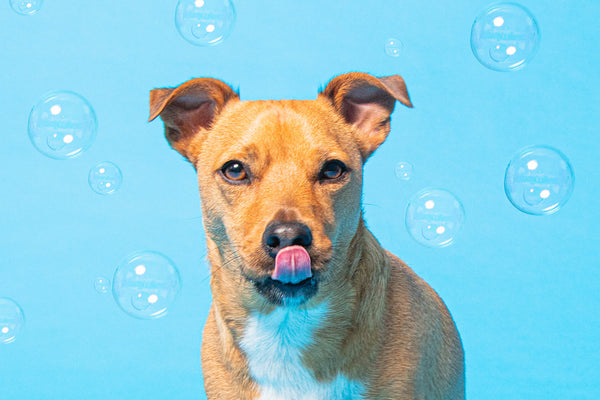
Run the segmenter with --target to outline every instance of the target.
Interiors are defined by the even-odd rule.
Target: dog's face
[[[234,267],[246,279],[253,282],[258,292],[273,302],[282,302],[287,299],[306,300],[317,292],[320,278],[325,280],[334,251],[347,247],[356,229],[360,212],[362,161],[357,144],[349,138],[346,123],[334,113],[331,105],[323,101],[236,102],[225,109],[203,141],[196,165],[204,213],[207,217],[206,230],[228,260],[236,260],[227,267]],[[275,257],[278,251],[290,245],[300,245],[306,249],[310,257],[311,276],[303,283],[282,285],[270,278],[275,268]]]
[[[239,101],[237,94],[222,82],[210,79],[198,79],[187,82],[175,89],[157,89],[151,92],[151,120],[159,114],[164,121],[167,138],[173,147],[188,159],[196,168],[201,198],[204,224],[214,267],[221,269],[239,284],[248,301],[265,301],[277,305],[302,304],[326,289],[330,282],[349,278],[344,267],[345,256],[358,226],[361,210],[362,167],[367,158],[385,139],[389,131],[389,116],[397,99],[411,106],[402,78],[398,76],[377,79],[365,74],[347,74],[333,79],[315,101]]]

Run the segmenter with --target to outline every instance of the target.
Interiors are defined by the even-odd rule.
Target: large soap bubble
[[[36,13],[41,9],[44,0],[10,0],[10,4],[13,10],[19,14],[24,15],[32,15]]]
[[[65,159],[77,156],[90,147],[96,137],[97,129],[97,122],[95,112],[87,100],[77,93],[66,91],[56,91],[43,96],[33,108],[29,116],[28,131],[31,142],[42,154],[55,159]]]
[[[7,298],[0,298],[0,343],[6,344],[14,342],[19,334],[25,323],[24,313],[19,305],[11,299]]]
[[[413,196],[409,202],[406,212],[405,220],[406,226],[411,236],[418,242],[429,247],[444,247],[449,245],[454,241],[464,222],[464,210],[462,205],[458,199],[451,193],[442,189],[424,189]]]
[[[534,215],[540,215],[551,214],[557,211],[567,202],[571,195],[574,187],[574,173],[569,161],[565,155],[558,150],[548,146],[529,146],[518,151],[511,160],[506,170],[504,186],[507,197],[516,208],[523,212]]]
[[[176,27],[183,38],[194,45],[201,46],[206,46],[215,45],[227,38],[233,29],[236,17],[235,9],[231,0],[179,0],[177,4],[175,18]]]
[[[519,69],[534,56],[539,46],[540,34],[537,23],[532,14],[525,8],[519,5],[511,3],[494,4],[477,16],[472,27],[471,36],[471,47],[475,56],[484,66],[497,71],[507,71]]]
[[[113,277],[113,295],[120,308],[131,316],[142,319],[154,319],[166,315],[169,308],[173,303],[181,288],[181,282],[178,270],[173,262],[163,254],[152,251],[143,251],[131,254],[120,262]]]

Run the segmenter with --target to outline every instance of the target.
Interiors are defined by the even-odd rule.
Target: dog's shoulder
[[[422,333],[433,332],[446,332],[455,331],[454,322],[443,300],[433,288],[413,271],[409,266],[396,256],[386,250],[390,268],[387,299],[388,322],[406,324],[405,317],[414,324],[416,329]]]
[[[389,283],[389,291],[388,296],[389,300],[395,303],[400,301],[404,304],[409,304],[413,307],[430,307],[437,308],[444,303],[432,287],[419,276],[405,263],[395,255],[385,249],[390,268]]]
[[[460,393],[464,393],[464,364],[461,341],[454,322],[446,306],[438,294],[408,266],[399,258],[386,250],[390,268],[388,291],[386,295],[386,325],[390,327],[378,361],[380,365],[379,383],[385,391],[403,397],[423,390],[428,391],[433,387],[439,389],[444,388],[445,392],[456,393],[456,399],[462,398]],[[422,388],[395,380],[396,371],[406,371],[410,369],[413,371],[402,376],[417,376]]]

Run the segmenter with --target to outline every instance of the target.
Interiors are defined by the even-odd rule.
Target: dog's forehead
[[[258,100],[256,101],[238,101],[225,108],[222,116],[219,120],[220,124],[234,125],[238,135],[255,134],[275,134],[276,128],[302,130],[307,134],[325,132],[330,127],[338,122],[339,118],[331,106],[321,101],[315,100]],[[241,130],[237,127],[246,128]]]
[[[348,125],[343,121],[330,104],[320,100],[260,100],[258,101],[239,101],[227,106],[213,127],[214,135],[212,139],[227,149],[243,151],[254,148],[258,152],[264,151],[275,152],[292,155],[300,151],[308,157],[312,154],[317,155],[324,152],[349,152],[354,147]]]

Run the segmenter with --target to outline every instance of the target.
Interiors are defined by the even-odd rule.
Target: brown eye
[[[341,177],[343,173],[347,171],[346,167],[341,161],[337,160],[333,160],[325,163],[321,171],[320,175],[320,179],[325,180],[332,180]]]
[[[229,180],[234,181],[240,181],[245,180],[247,176],[246,172],[242,163],[238,161],[229,161],[222,167],[221,171],[224,176]]]

